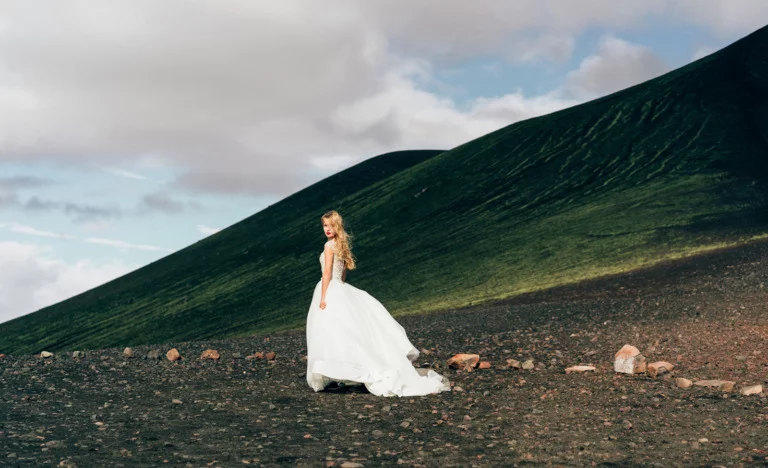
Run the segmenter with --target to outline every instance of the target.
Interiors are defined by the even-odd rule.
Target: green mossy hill
[[[113,282],[33,314],[0,325],[0,352],[12,353],[150,343],[243,335],[303,326],[314,287],[320,278],[319,256],[324,239],[317,220],[324,210],[334,208],[346,216],[359,268],[348,273],[347,281],[378,298],[395,315],[455,308],[648,265],[667,259],[764,236],[768,231],[768,29],[764,28],[709,56],[660,77],[585,104],[512,125],[382,177],[350,187],[350,177],[330,178],[294,195],[209,238]]]

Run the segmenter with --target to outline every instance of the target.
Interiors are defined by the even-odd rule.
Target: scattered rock
[[[49,358],[53,356],[53,353],[47,351],[43,351],[40,353],[40,357],[45,358]]]
[[[147,353],[147,358],[150,359],[160,359],[160,351],[158,350],[152,350]]]
[[[487,361],[484,361],[480,362],[478,367],[481,369],[484,369],[491,368],[491,363]]]
[[[5,354],[0,353],[0,359],[3,359],[7,357]]]
[[[235,359],[241,359],[242,357],[241,353],[237,352],[233,352],[232,354],[232,358]]]
[[[740,393],[743,395],[748,395],[759,394],[763,392],[763,389],[762,385],[758,384],[756,385],[742,387]]]
[[[448,366],[469,371],[470,371],[479,364],[479,360],[480,358],[478,354],[456,354],[447,361]]]
[[[614,370],[619,373],[632,374],[642,373],[646,371],[646,358],[641,354],[637,348],[626,343],[615,355]]]
[[[262,352],[255,352],[253,356],[257,359],[263,359],[264,357],[264,353]]]
[[[567,374],[574,372],[581,372],[594,371],[597,369],[593,366],[587,365],[577,365],[564,369]]]
[[[729,392],[733,390],[735,384],[736,383],[732,381],[716,380],[701,380],[694,382],[694,385],[704,387],[710,387],[717,388],[722,391]]]
[[[166,356],[169,361],[176,361],[181,359],[181,358],[180,354],[176,348],[173,348],[167,352]]]
[[[85,357],[85,353],[82,351],[74,351],[72,355],[73,358],[76,359],[80,359]]]
[[[682,378],[675,378],[675,383],[678,388],[690,388],[692,385],[692,381],[688,379]]]
[[[175,404],[182,404],[183,402],[181,400],[177,399],[172,399],[172,403]]]
[[[521,368],[525,370],[530,370],[534,368],[534,363],[533,359],[528,359],[522,363]]]
[[[658,361],[647,365],[647,373],[652,377],[656,377],[664,374],[673,370],[675,366],[673,364],[663,361]]]
[[[364,467],[364,465],[356,462],[346,461],[339,466],[342,468],[360,468]]]
[[[134,357],[134,353],[132,349],[133,348],[127,347],[123,350],[123,356],[126,358],[130,358]]]
[[[512,359],[506,359],[507,367],[516,368],[521,368],[521,364],[518,360]]]
[[[217,350],[211,349],[206,349],[201,355],[201,359],[207,359],[216,360],[220,359],[220,355]]]
[[[276,359],[276,354],[273,352],[267,352],[265,355],[266,359],[271,361]]]

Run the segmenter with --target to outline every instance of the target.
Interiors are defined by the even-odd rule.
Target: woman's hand
[[[321,299],[320,306],[319,304],[320,309],[325,309],[326,305],[326,301],[323,299],[322,301]]]

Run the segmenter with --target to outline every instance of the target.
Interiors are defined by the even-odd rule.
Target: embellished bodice
[[[333,265],[332,280],[337,280],[343,283],[342,275],[345,267],[343,259],[339,258],[334,253]],[[325,253],[321,253],[319,258],[321,266],[321,273],[324,273],[325,269]],[[332,240],[325,243],[328,245],[334,246],[334,242]]]

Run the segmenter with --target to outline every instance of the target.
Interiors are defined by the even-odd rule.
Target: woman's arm
[[[324,250],[324,255],[325,267],[323,271],[323,279],[322,287],[321,302],[325,302],[326,292],[329,284],[332,277],[333,269],[333,259],[334,255],[332,246],[326,244]]]

